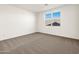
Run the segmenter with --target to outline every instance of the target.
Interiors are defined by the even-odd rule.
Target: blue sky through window
[[[46,18],[51,18],[52,14],[51,16],[51,13],[47,13],[49,14],[46,14]]]
[[[60,18],[60,12],[54,12],[53,15],[54,18]]]
[[[59,14],[61,14],[59,10],[58,12],[49,12],[45,14],[45,20],[49,20],[50,19],[51,20],[55,18],[60,18],[61,15]]]

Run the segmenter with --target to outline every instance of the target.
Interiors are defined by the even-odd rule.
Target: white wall
[[[11,6],[7,5],[0,5],[0,40],[8,39],[11,38],[19,36],[28,34],[32,33],[36,31],[35,26],[36,25],[35,22],[36,24],[35,14],[31,12],[21,9]]]
[[[68,5],[66,6],[62,6],[64,7],[60,8],[61,14],[61,26],[57,27],[51,27],[53,28],[47,27],[45,26],[44,22],[44,18],[43,13],[45,12],[41,12],[37,14],[38,24],[37,28],[38,26],[38,32],[41,32],[55,35],[67,37],[72,38],[79,39],[79,5]]]

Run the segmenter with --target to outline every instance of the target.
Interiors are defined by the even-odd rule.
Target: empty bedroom
[[[0,54],[79,54],[79,5],[77,4],[0,4]]]

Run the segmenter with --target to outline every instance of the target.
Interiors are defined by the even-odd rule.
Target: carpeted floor
[[[32,34],[26,35],[15,38],[10,39],[2,41],[0,41],[0,53],[3,54],[78,54],[79,52],[79,40],[70,39],[66,38],[59,37],[57,36],[51,35],[40,33],[34,33]]]

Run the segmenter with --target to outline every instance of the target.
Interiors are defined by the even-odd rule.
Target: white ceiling
[[[61,4],[50,4],[46,6],[44,5],[46,4],[13,4],[15,5],[11,5],[13,6],[24,9],[34,12],[39,12],[49,9],[53,8],[53,9],[57,7],[61,6]]]

